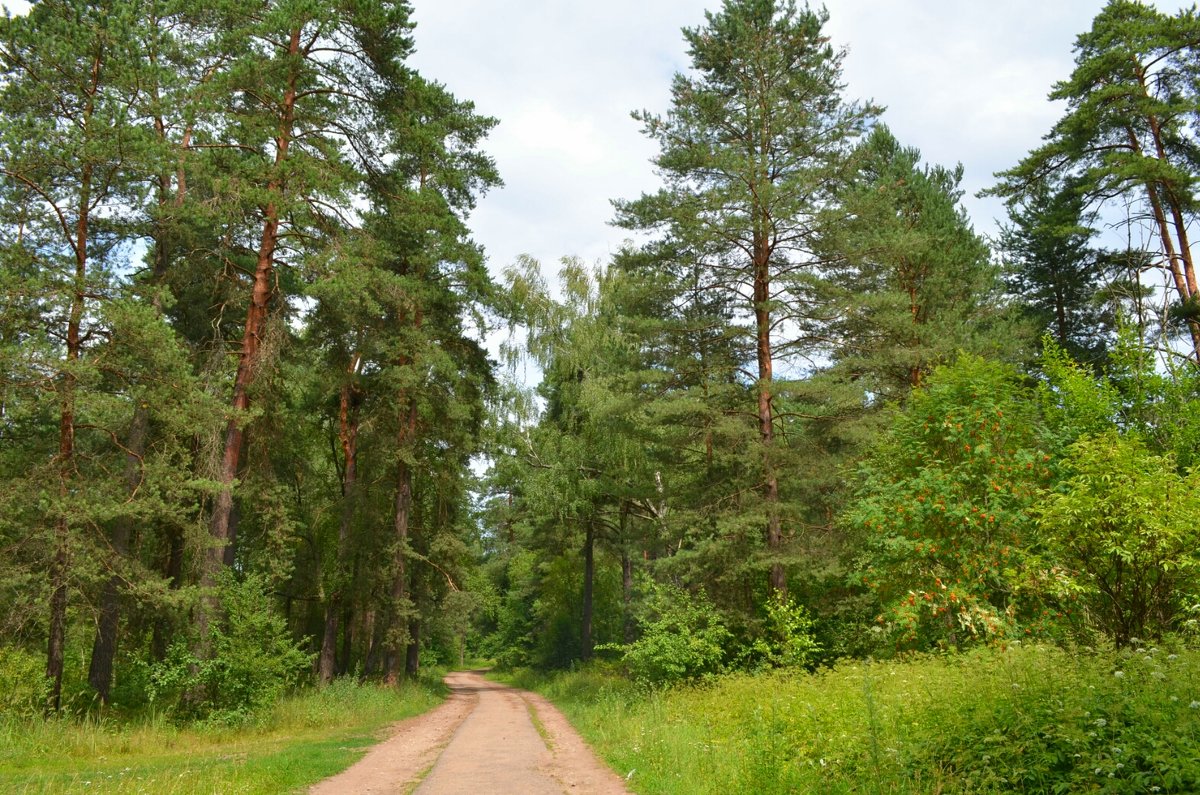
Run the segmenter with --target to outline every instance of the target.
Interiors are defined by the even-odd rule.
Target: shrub
[[[722,669],[726,646],[733,638],[709,601],[703,594],[693,594],[675,586],[652,584],[647,600],[647,615],[640,621],[642,636],[631,644],[621,647],[624,651],[623,661],[635,679],[646,684],[669,684],[684,680],[692,680],[717,673]]]
[[[903,647],[953,646],[1014,634],[1019,630],[1045,628],[1046,607],[1066,592],[1061,572],[1041,560],[1029,510],[1041,487],[1053,478],[1051,457],[1040,448],[1040,424],[1033,395],[1013,368],[964,355],[953,366],[937,368],[925,388],[914,392],[904,410],[896,412],[889,431],[858,471],[861,482],[854,503],[841,520],[863,538],[864,551],[856,578],[880,600],[878,622]]]
[[[32,718],[42,714],[46,707],[50,692],[50,681],[45,674],[45,656],[30,653],[17,647],[0,645],[0,721]]]
[[[1186,478],[1178,475],[1173,455],[1154,455],[1134,437],[1112,431],[1093,437],[1084,437],[1071,446],[1065,469],[1067,477],[1036,509],[1039,527],[1045,532],[1059,556],[1075,569],[1089,601],[1092,619],[1122,647],[1135,637],[1158,637],[1176,627],[1185,607],[1185,594],[1195,589],[1200,568],[1200,531],[1195,524],[1200,513],[1200,471],[1193,470]]]
[[[219,723],[240,723],[273,704],[311,666],[312,656],[301,649],[293,640],[284,619],[271,610],[264,579],[258,575],[250,575],[239,581],[228,574],[219,587],[222,620],[213,627],[209,643],[210,652],[203,660],[183,643],[174,643],[163,661],[151,665],[148,676],[151,702],[183,717],[196,718]]]
[[[748,668],[768,667],[775,668],[797,668],[809,665],[821,650],[821,646],[813,635],[814,622],[806,609],[789,597],[774,594],[765,604],[766,618],[762,632],[746,649],[742,655],[744,666]]]

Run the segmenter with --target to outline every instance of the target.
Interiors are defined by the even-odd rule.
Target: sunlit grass
[[[238,728],[216,726],[181,728],[164,719],[151,717],[132,722],[63,719],[0,722],[0,791],[18,793],[95,792],[193,794],[205,793],[278,793],[295,791],[339,771],[356,761],[390,723],[432,708],[440,699],[440,688],[432,679],[391,688],[340,680],[327,688],[311,690],[284,700],[257,722]]]

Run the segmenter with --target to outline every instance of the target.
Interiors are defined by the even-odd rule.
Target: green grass
[[[218,727],[180,728],[163,719],[126,723],[89,720],[29,720],[0,723],[0,791],[7,793],[40,793],[83,792],[194,795],[201,793],[282,793],[300,790],[351,765],[381,736],[381,731],[393,722],[430,709],[441,700],[440,686],[428,681],[389,688],[340,680],[327,688],[308,691],[281,702],[257,724],[239,728]]]
[[[584,671],[547,679],[517,675],[509,680],[538,689],[552,699],[620,775],[634,771],[628,783],[637,793],[835,793],[1038,792],[1179,793],[1200,791],[1200,653],[1189,651],[1069,652],[1054,648],[1032,647],[954,655],[920,656],[901,661],[847,664],[814,674],[784,673],[727,676],[705,685],[654,692],[640,689],[612,674]]]

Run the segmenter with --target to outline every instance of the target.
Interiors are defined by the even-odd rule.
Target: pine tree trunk
[[[92,180],[95,168],[89,163],[82,168],[78,201],[78,213],[73,244],[75,266],[65,339],[66,349],[66,364],[60,400],[60,432],[58,456],[60,498],[63,503],[61,510],[65,512],[70,492],[70,481],[75,477],[75,402],[76,376],[71,370],[80,357],[82,347],[81,330],[85,304]],[[71,529],[65,513],[56,520],[54,537],[55,549],[49,573],[51,590],[49,627],[47,649],[47,677],[51,680],[50,707],[55,713],[60,709],[64,663],[69,578],[71,565],[70,544]],[[98,85],[101,60],[98,56],[93,63],[93,97]],[[85,125],[93,112],[90,98],[85,113]]]
[[[632,611],[633,583],[633,565],[629,550],[628,526],[629,514],[629,506],[627,502],[622,502],[620,518],[621,556],[623,613],[622,632],[623,642],[627,644],[632,643],[634,629]]]
[[[225,433],[222,459],[218,475],[221,488],[216,498],[210,523],[210,534],[213,542],[208,550],[202,571],[201,584],[209,594],[198,612],[197,623],[203,643],[208,631],[208,617],[216,602],[211,594],[218,574],[223,568],[230,535],[233,501],[232,488],[237,475],[243,441],[243,423],[249,404],[250,389],[256,376],[260,346],[266,323],[269,301],[273,293],[274,257],[279,238],[279,204],[284,188],[283,178],[277,173],[268,183],[267,194],[272,197],[263,208],[264,221],[259,243],[249,308],[242,338],[231,403],[232,412]],[[276,173],[287,159],[293,131],[296,94],[296,74],[293,70],[283,98],[274,165]],[[301,30],[296,29],[291,32],[288,51],[291,58],[299,58]]]
[[[409,613],[408,574],[406,557],[412,506],[412,470],[404,456],[410,454],[416,431],[417,411],[415,400],[410,398],[404,403],[406,407],[397,436],[398,469],[394,517],[394,529],[395,549],[393,560],[393,578],[391,594],[391,620],[388,629],[388,663],[385,681],[389,684],[396,684],[399,679],[401,662],[409,639]]]
[[[1147,182],[1145,186],[1155,223],[1176,291],[1181,302],[1188,302],[1195,294],[1195,277],[1191,262],[1190,250],[1181,253],[1176,251],[1175,243],[1159,193],[1158,186],[1152,182]],[[1190,319],[1188,325],[1193,345],[1193,357],[1200,363],[1200,320]],[[1145,156],[1135,131],[1127,127],[1126,132],[1131,147],[1137,154]]]
[[[782,525],[780,513],[779,483],[773,460],[774,434],[772,399],[773,377],[773,363],[771,341],[770,288],[769,253],[764,232],[756,231],[754,242],[754,306],[758,376],[758,397],[757,414],[764,469],[762,491],[767,513],[766,544],[770,560],[768,583],[771,591],[786,596],[787,588],[786,576],[782,563],[778,558],[782,548]]]
[[[108,577],[102,588],[100,610],[87,679],[105,705],[109,703],[120,618],[120,601],[122,578],[116,572]],[[127,440],[126,462],[124,475],[126,491],[132,495],[139,485],[142,459],[145,449],[149,426],[149,412],[145,406],[139,405],[134,412]],[[134,521],[128,514],[115,519],[110,537],[114,565],[121,566],[128,560]]]
[[[109,702],[120,621],[120,596],[123,578],[113,573],[102,587],[100,611],[89,670],[89,682],[105,705]],[[159,174],[157,204],[160,215],[156,227],[151,285],[156,288],[162,284],[167,271],[170,232],[163,220],[170,203],[179,208],[184,200],[183,173],[181,165],[178,175],[179,183],[175,195],[171,196],[170,174]],[[146,449],[150,418],[148,406],[140,402],[135,408],[126,442],[126,463],[124,475],[126,492],[132,496],[140,486],[142,461]],[[109,541],[118,566],[128,561],[134,529],[132,516],[124,515],[115,521]],[[155,117],[155,129],[160,141],[166,141],[165,124],[161,117]],[[161,317],[162,309],[161,297],[156,290],[150,302],[156,314]],[[182,149],[187,150],[191,130],[184,135]],[[161,627],[156,623],[155,632]]]
[[[421,623],[419,618],[413,618],[409,624],[409,642],[407,646],[405,669],[406,675],[410,678],[414,677],[419,673],[420,663],[420,635]]]

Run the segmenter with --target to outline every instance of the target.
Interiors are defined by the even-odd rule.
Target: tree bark
[[[405,457],[411,453],[411,447],[416,435],[417,409],[415,400],[410,397],[402,403],[404,408],[397,437],[398,467],[394,517],[395,550],[393,560],[393,578],[391,596],[391,621],[388,630],[388,644],[389,657],[385,681],[389,684],[394,684],[399,680],[401,661],[409,640],[409,609],[407,553],[412,504],[412,470]]]
[[[271,198],[262,209],[264,219],[256,261],[251,297],[241,343],[231,402],[232,412],[225,431],[224,450],[218,477],[221,488],[216,498],[210,523],[212,543],[207,552],[200,583],[209,593],[197,616],[197,624],[202,638],[208,634],[208,613],[216,605],[211,592],[223,567],[230,534],[230,522],[233,505],[233,484],[236,479],[243,441],[245,414],[249,407],[249,393],[256,376],[261,341],[268,313],[268,304],[273,292],[274,257],[279,238],[279,202],[283,199],[284,181],[279,169],[287,159],[293,133],[297,75],[293,69],[283,99],[274,162],[275,173],[268,182],[267,193]],[[288,48],[289,58],[299,58],[301,29],[291,30]]]
[[[405,668],[405,672],[408,677],[414,677],[418,674],[420,666],[420,636],[421,622],[419,617],[414,617],[409,624],[409,642],[407,646]]]
[[[1158,184],[1148,180],[1145,187],[1155,222],[1176,290],[1181,302],[1187,302],[1195,295],[1195,275],[1192,267],[1190,250],[1177,253],[1174,241],[1160,195]],[[1187,322],[1193,345],[1193,357],[1200,363],[1200,320],[1192,319]],[[1126,128],[1127,136],[1132,150],[1139,155],[1146,156],[1133,128]],[[1161,143],[1156,137],[1156,145],[1162,153]],[[1182,223],[1182,217],[1177,215],[1177,223]],[[1186,242],[1186,232],[1183,233],[1182,241]],[[1176,227],[1181,233],[1184,227]]]
[[[123,580],[115,571],[105,582],[102,588],[99,619],[90,662],[88,680],[104,704],[109,703],[120,618],[120,599]],[[126,491],[132,495],[141,481],[141,468],[149,426],[149,413],[146,406],[138,405],[134,412],[128,435],[124,476]],[[117,517],[113,524],[110,541],[114,565],[121,566],[128,560],[134,520],[128,515]]]
[[[62,513],[55,522],[55,550],[49,572],[51,590],[49,627],[47,649],[47,677],[51,680],[50,707],[55,713],[60,709],[64,660],[69,577],[71,564],[70,545],[70,523],[65,513],[70,491],[70,482],[75,474],[75,401],[76,377],[72,370],[82,351],[81,327],[85,309],[90,215],[94,165],[88,161],[81,170],[77,215],[72,246],[74,257],[74,270],[65,341],[66,349],[66,366],[60,396],[59,448],[57,458]],[[87,129],[94,109],[94,96],[98,93],[102,60],[99,52],[92,61],[91,80],[82,123]]]
[[[774,431],[772,400],[773,366],[771,335],[769,249],[765,231],[756,230],[754,234],[754,306],[758,376],[758,399],[757,414],[764,469],[762,491],[767,513],[766,544],[770,560],[768,583],[773,592],[783,595],[787,592],[786,574],[778,556],[782,548],[782,525],[780,513],[779,484],[773,461]]]
[[[584,564],[583,597],[581,629],[581,656],[583,660],[590,660],[593,653],[594,550],[594,525],[593,521],[588,521],[585,534],[585,540],[583,552]]]

